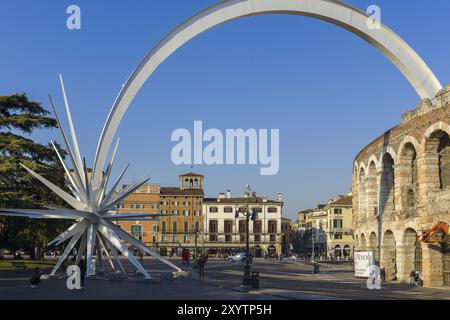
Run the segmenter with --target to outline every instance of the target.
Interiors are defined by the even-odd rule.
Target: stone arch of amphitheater
[[[409,281],[409,274],[413,268],[422,273],[425,286],[450,285],[450,243],[445,236],[439,243],[425,243],[421,241],[421,235],[439,222],[450,224],[450,85],[440,91],[433,100],[423,99],[414,110],[404,114],[401,123],[380,136],[364,148],[355,158],[352,183],[353,194],[355,250],[373,250],[380,267],[386,268],[387,280]]]

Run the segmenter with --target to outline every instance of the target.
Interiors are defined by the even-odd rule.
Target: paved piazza
[[[327,268],[321,268],[321,275],[312,275],[311,266],[302,263],[286,262],[272,262],[261,260],[255,260],[253,269],[261,274],[261,290],[246,292],[239,287],[242,274],[242,265],[229,262],[214,260],[210,260],[207,265],[205,280],[199,280],[196,273],[192,274],[191,278],[180,278],[172,280],[162,280],[149,283],[132,278],[121,281],[98,279],[89,280],[83,291],[71,291],[66,288],[64,277],[43,281],[39,288],[31,289],[28,284],[29,272],[19,271],[0,272],[0,300],[15,299],[78,299],[82,300],[99,299],[162,299],[189,300],[193,299],[236,300],[257,299],[255,300],[298,299],[316,300],[355,299],[450,299],[450,290],[442,288],[419,288],[397,283],[382,283],[382,290],[368,290],[364,279],[354,279],[351,266],[331,266]],[[151,259],[146,259],[143,266],[157,279],[163,278],[162,273],[166,269],[161,263]],[[131,270],[131,265],[124,264]]]

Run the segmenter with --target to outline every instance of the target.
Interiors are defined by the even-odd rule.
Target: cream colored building
[[[353,258],[354,242],[352,228],[353,221],[352,198],[351,194],[349,195],[343,196],[330,200],[325,209],[327,213],[327,222],[325,231],[327,236],[327,253],[329,258]]]
[[[226,191],[228,192],[219,194],[217,198],[205,198],[202,209],[204,222],[203,247],[211,253],[231,253],[245,250],[246,244],[246,219],[241,213],[237,218],[235,214],[237,209],[245,204],[246,198],[235,198],[231,197],[231,191]],[[255,221],[250,220],[249,229],[250,234],[249,238],[251,251],[255,257],[262,257],[269,253],[281,253],[281,249],[282,231],[281,232],[283,202],[280,198],[276,200],[271,200],[265,197],[257,197],[253,205],[259,214]]]
[[[352,196],[350,194],[345,196],[339,196],[329,200],[327,204],[320,204],[314,209],[309,209],[303,210],[298,213],[298,219],[295,224],[299,227],[296,231],[297,241],[297,249],[301,255],[311,256],[313,252],[315,256],[323,259],[327,258],[332,259],[353,258],[353,245],[352,220],[353,216],[352,207]]]

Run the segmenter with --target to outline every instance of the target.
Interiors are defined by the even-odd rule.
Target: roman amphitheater
[[[374,251],[380,267],[386,267],[386,280],[409,281],[409,275],[413,268],[419,271],[423,276],[425,286],[450,286],[450,242],[447,233],[450,219],[450,85],[439,92],[433,100],[423,99],[414,110],[405,113],[400,124],[392,128],[366,146],[357,156],[354,163],[352,183],[354,216],[353,226],[356,251]]]

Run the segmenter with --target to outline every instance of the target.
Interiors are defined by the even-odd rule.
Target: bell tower
[[[202,175],[190,172],[186,174],[180,175],[180,190],[199,189],[203,189],[203,180],[204,176]]]

